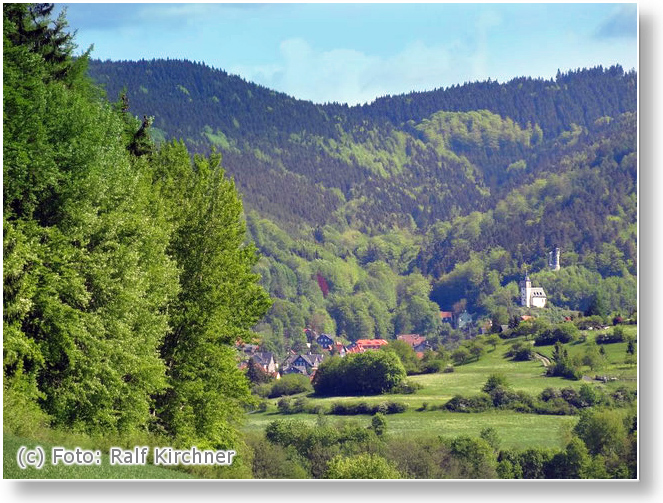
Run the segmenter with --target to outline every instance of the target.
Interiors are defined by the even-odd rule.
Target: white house
[[[531,287],[531,281],[528,275],[526,273],[525,279],[520,282],[521,294],[521,305],[527,307],[534,307],[541,308],[545,307],[547,299],[544,289],[540,287]]]

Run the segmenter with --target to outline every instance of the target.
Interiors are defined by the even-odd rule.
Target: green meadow
[[[393,394],[370,396],[351,396],[318,398],[311,394],[293,395],[306,397],[311,404],[329,405],[335,402],[364,402],[373,404],[391,400],[408,404],[408,410],[403,413],[387,415],[388,431],[395,435],[433,435],[454,436],[466,434],[477,437],[482,429],[492,427],[496,429],[504,448],[520,448],[539,447],[562,448],[567,442],[579,416],[563,416],[530,414],[499,410],[477,413],[460,413],[441,410],[419,410],[425,403],[427,408],[444,404],[455,395],[469,396],[479,394],[489,375],[499,373],[505,375],[512,390],[538,395],[546,388],[577,388],[586,383],[609,392],[621,386],[633,389],[637,388],[637,367],[633,364],[626,364],[626,343],[604,344],[605,354],[602,366],[594,370],[587,366],[580,367],[585,377],[581,380],[570,380],[559,377],[546,377],[544,364],[539,360],[515,362],[504,356],[511,344],[524,338],[502,340],[495,348],[488,346],[479,360],[455,367],[453,372],[409,376],[408,379],[421,385],[421,389],[412,394]],[[266,411],[247,414],[246,431],[263,431],[268,424],[277,419],[294,419],[313,424],[319,419],[316,415],[307,413],[283,415],[278,412],[277,405],[278,399],[271,399]],[[583,340],[565,345],[570,355],[582,357],[594,344],[594,333],[587,331]],[[326,421],[355,420],[370,425],[370,416],[338,416],[324,415]],[[553,346],[534,347],[536,352],[548,357],[552,356]],[[618,379],[604,383],[592,379],[598,374]],[[634,326],[627,326],[627,334],[635,336],[638,329]]]

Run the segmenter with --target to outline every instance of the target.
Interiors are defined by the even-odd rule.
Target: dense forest
[[[237,368],[233,346],[238,338],[252,338],[250,330],[270,307],[270,299],[252,270],[257,260],[256,248],[246,244],[242,204],[233,182],[224,174],[219,155],[191,157],[184,144],[174,141],[156,148],[147,132],[148,125],[131,116],[122,101],[111,106],[86,75],[87,55],[73,58],[74,43],[64,15],[52,19],[53,4],[4,4],[3,9],[4,162],[3,167],[3,379],[5,431],[33,432],[44,424],[89,434],[124,435],[157,432],[174,445],[242,449],[237,427],[252,397],[243,372]]]
[[[256,268],[275,303],[265,319],[256,327],[266,347],[280,354],[306,343],[301,329],[309,327],[353,340],[368,337],[394,338],[397,334],[415,332],[444,340],[453,329],[441,325],[437,312],[467,309],[477,319],[485,317],[501,324],[518,312],[518,283],[526,269],[536,284],[545,287],[550,301],[546,314],[558,319],[573,312],[585,312],[598,303],[602,314],[634,315],[636,307],[637,235],[637,75],[618,66],[559,72],[555,79],[518,78],[503,84],[493,81],[468,83],[434,91],[382,97],[367,105],[318,104],[297,100],[201,64],[175,60],[90,62],[90,74],[114,101],[124,91],[132,114],[154,118],[151,133],[157,143],[181,138],[192,152],[208,153],[214,148],[223,155],[224,165],[243,197],[248,231],[262,256]],[[553,273],[546,268],[547,253],[555,247],[561,248],[562,270]]]

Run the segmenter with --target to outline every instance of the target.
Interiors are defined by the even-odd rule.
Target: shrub
[[[312,383],[317,395],[361,395],[385,393],[396,387],[405,379],[406,375],[403,365],[396,354],[391,351],[369,351],[364,353],[347,355],[343,358],[333,357],[323,362],[318,369]]]
[[[400,479],[400,474],[394,465],[382,457],[375,454],[366,453],[347,458],[340,456],[333,458],[329,463],[326,471],[324,477],[328,479]]]
[[[274,398],[312,391],[312,387],[309,379],[307,376],[300,374],[287,374],[273,384],[269,394],[269,398]]]
[[[371,405],[366,402],[358,402],[354,403],[344,402],[336,402],[332,404],[330,409],[329,414],[334,415],[372,415],[380,413],[381,414],[393,414],[407,411],[408,405],[403,403],[391,401],[387,401],[375,405]]]
[[[535,339],[535,345],[539,346],[544,345],[551,345],[557,342],[566,343],[570,342],[576,338],[578,334],[578,328],[573,322],[566,322],[558,325],[552,329],[548,329],[541,332]]]
[[[446,403],[443,407],[447,410],[455,412],[480,412],[488,410],[493,406],[490,396],[486,394],[483,394],[472,397],[465,397],[458,395],[455,396]]]
[[[279,400],[277,404],[277,407],[280,413],[285,414],[290,414],[291,412],[291,400],[290,398],[286,398],[284,397]]]
[[[508,383],[505,374],[491,374],[481,390],[485,392],[489,393],[496,388],[500,387],[504,388],[508,387]]]
[[[608,333],[598,334],[595,339],[597,344],[606,344],[623,342],[625,338],[625,334],[624,330],[622,326],[616,326]]]
[[[418,390],[423,388],[423,385],[415,381],[408,380],[404,380],[399,384],[393,388],[392,387],[391,393],[398,394],[414,394]]]

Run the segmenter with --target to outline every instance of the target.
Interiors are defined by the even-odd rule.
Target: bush
[[[488,410],[494,406],[489,395],[484,394],[471,397],[465,397],[458,395],[455,396],[447,402],[444,406],[445,409],[453,412],[482,412]]]
[[[405,412],[409,406],[403,403],[391,401],[387,401],[375,405],[371,405],[366,402],[358,402],[354,403],[342,402],[336,402],[332,404],[330,409],[329,414],[334,415],[372,415],[380,413],[383,414],[393,414]]]
[[[610,333],[598,334],[595,338],[596,344],[602,344],[619,343],[625,341],[625,333],[623,327],[619,326],[615,326]]]
[[[283,396],[287,396],[305,392],[309,392],[313,390],[312,386],[308,377],[301,374],[286,374],[281,379],[274,382],[269,393],[269,398],[277,398]]]
[[[539,346],[544,345],[551,345],[557,342],[566,343],[570,342],[576,338],[578,334],[578,328],[573,322],[566,322],[556,326],[555,328],[545,330],[538,335],[535,340],[535,345]]]
[[[493,390],[499,387],[505,388],[509,386],[505,375],[503,374],[491,374],[481,390],[489,394]]]
[[[375,454],[366,453],[347,458],[341,456],[337,456],[329,462],[327,470],[324,477],[328,479],[399,479],[401,476],[395,466],[384,458]]]
[[[432,373],[436,373],[440,372],[444,367],[445,369],[446,362],[443,360],[436,359],[438,360],[433,360],[425,362],[422,362],[421,366],[420,373],[425,374]]]
[[[316,393],[323,396],[336,395],[363,395],[378,394],[388,392],[399,385],[406,378],[406,373],[402,363],[393,351],[369,351],[364,353],[347,355],[343,358],[333,357],[321,363],[316,373],[312,383]]]
[[[405,380],[398,385],[391,389],[391,393],[398,394],[414,394],[418,390],[423,388],[423,385],[415,381]]]

